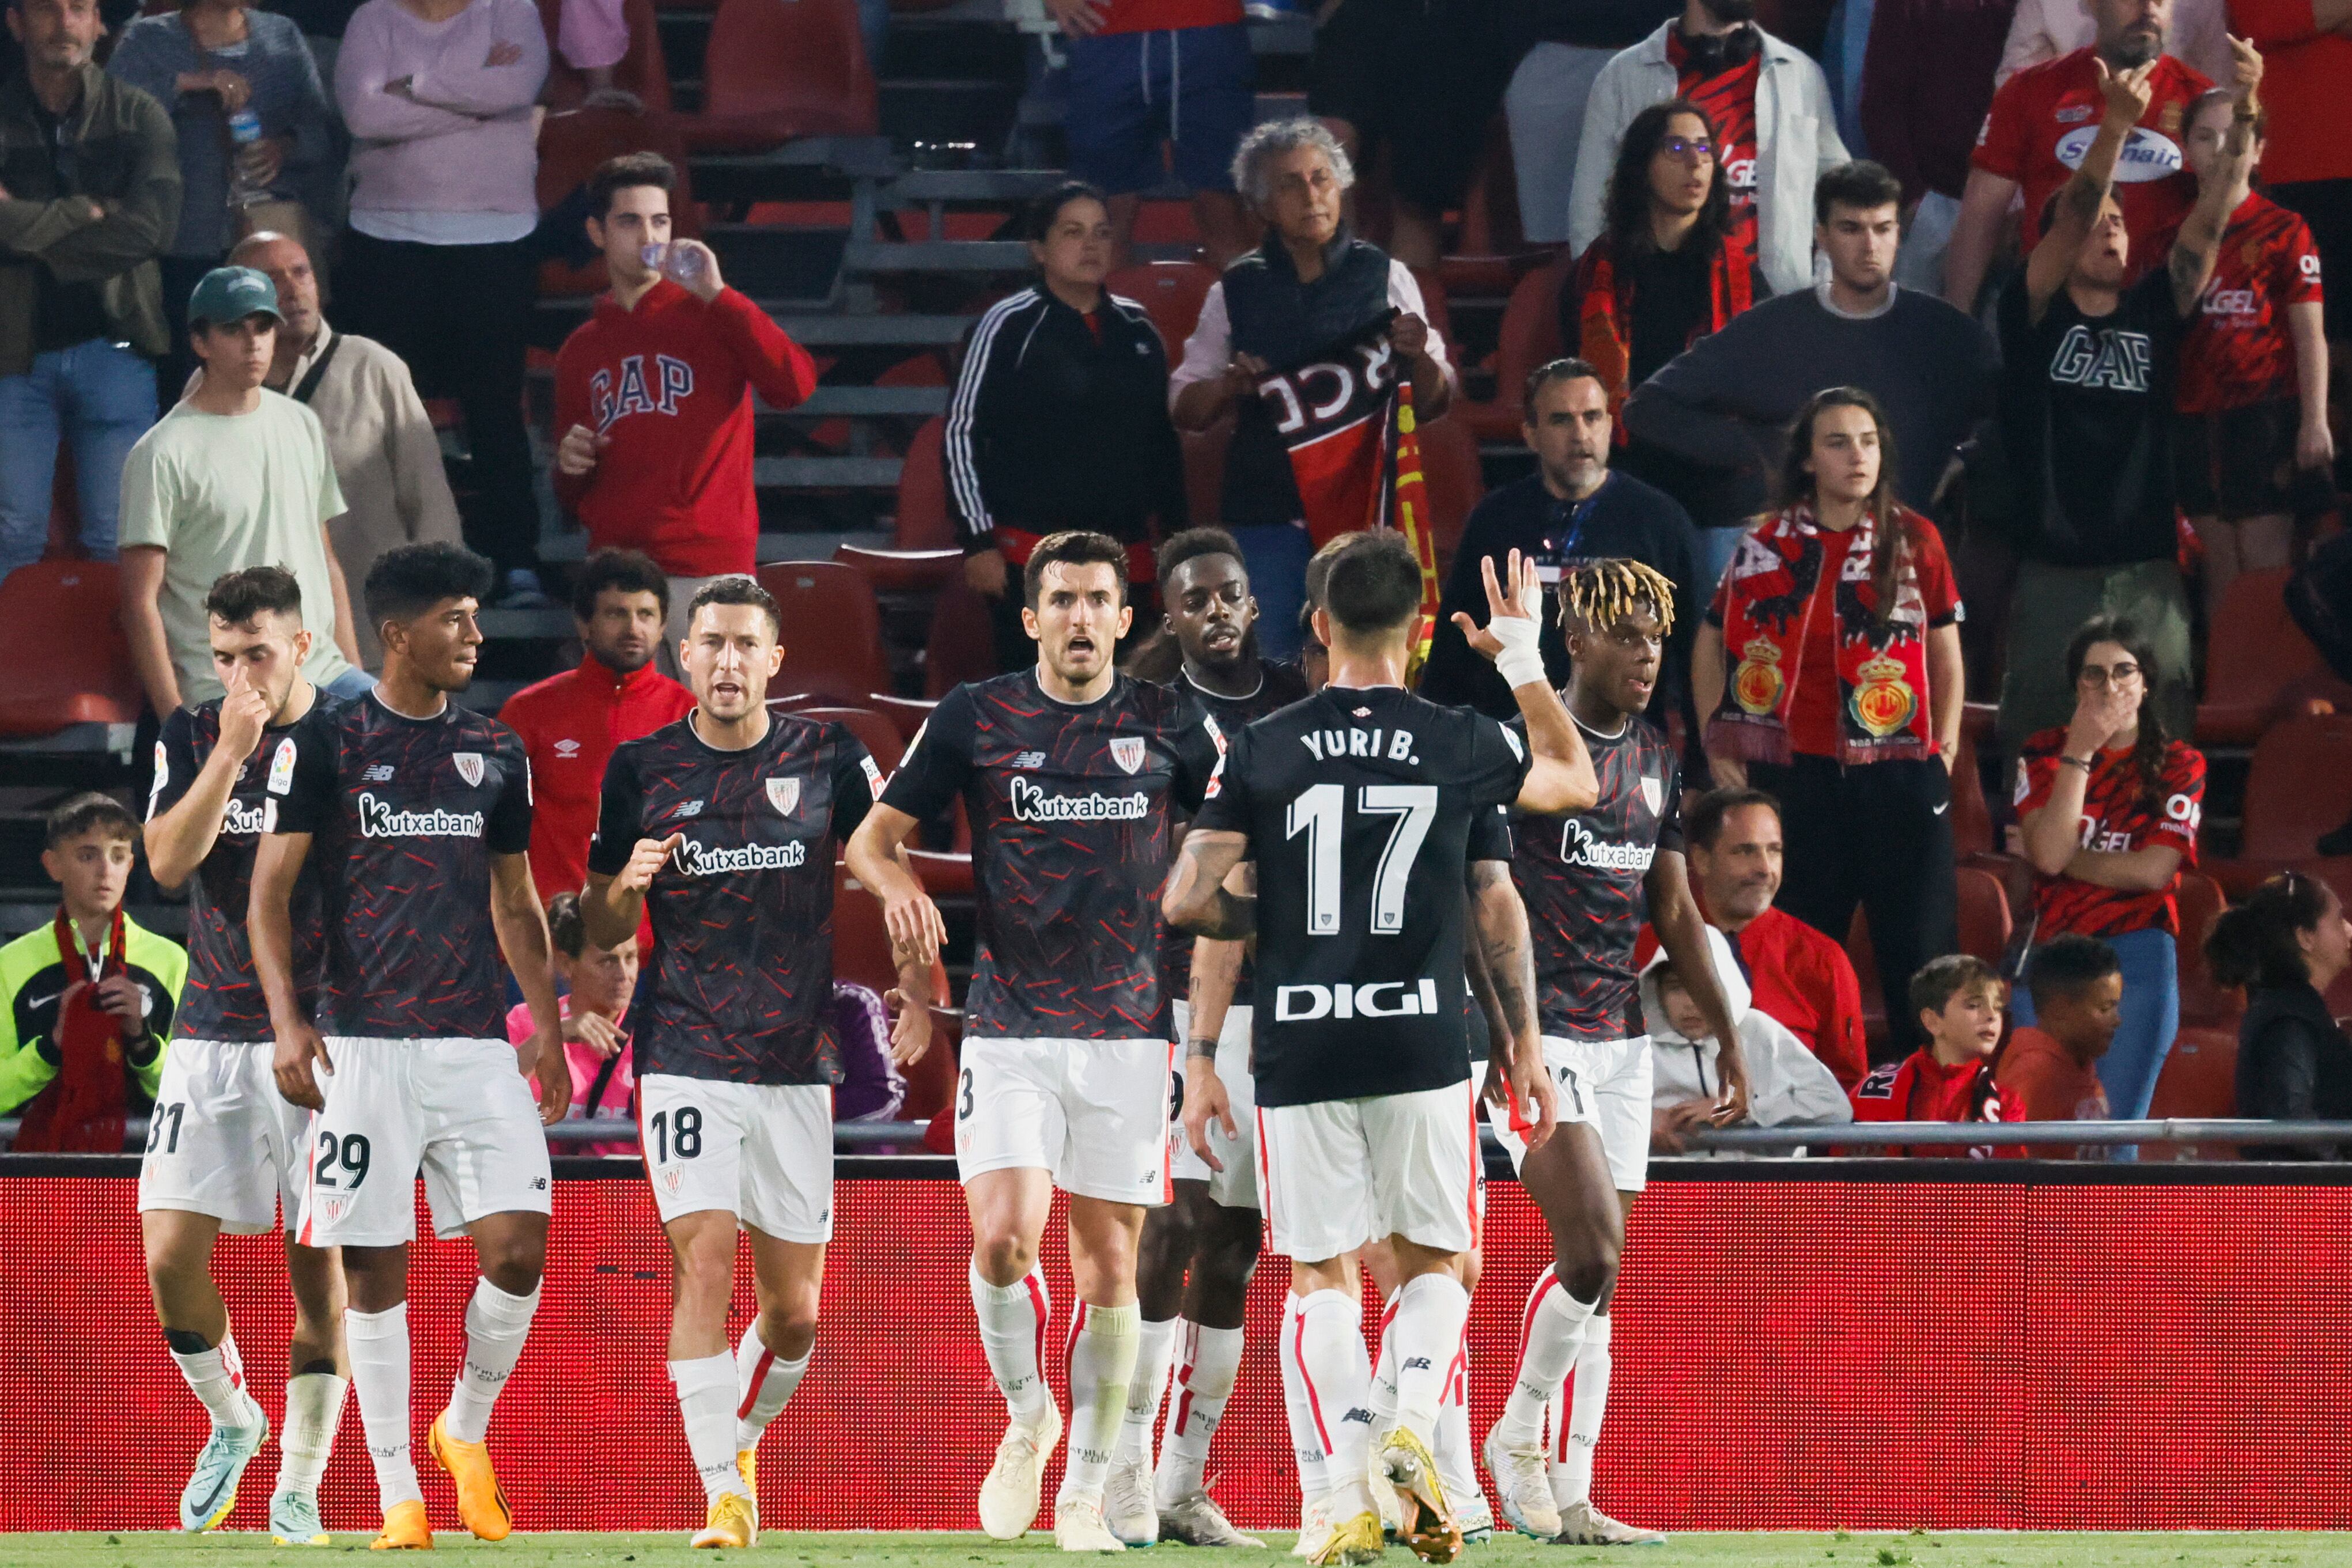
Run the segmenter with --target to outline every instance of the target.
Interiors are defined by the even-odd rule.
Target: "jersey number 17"
[[[1411,870],[1436,814],[1439,790],[1433,785],[1363,785],[1356,789],[1357,812],[1394,819],[1375,870],[1370,930],[1376,935],[1402,933]],[[1345,786],[1321,782],[1304,790],[1287,808],[1286,838],[1307,837],[1307,931],[1312,936],[1339,935],[1341,925]]]

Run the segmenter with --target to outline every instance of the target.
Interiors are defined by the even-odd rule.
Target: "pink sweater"
[[[393,0],[365,0],[350,19],[335,64],[335,94],[355,143],[351,163],[354,183],[352,207],[362,211],[537,214],[534,104],[548,72],[549,57],[542,23],[532,0],[475,0],[445,22],[427,23]],[[520,58],[496,68],[486,62],[500,43],[517,46]],[[387,93],[384,87],[405,78],[411,83],[405,94]]]

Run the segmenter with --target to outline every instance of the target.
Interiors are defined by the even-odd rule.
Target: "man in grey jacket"
[[[1759,267],[1776,296],[1809,288],[1813,277],[1810,211],[1815,177],[1850,157],[1838,134],[1825,78],[1818,63],[1755,24],[1756,0],[1686,0],[1682,15],[1611,60],[1595,78],[1586,105],[1569,213],[1569,244],[1580,255],[1603,229],[1606,186],[1627,127],[1643,108],[1681,97],[1706,110],[1723,145],[1716,150],[1717,163],[1729,182],[1736,210],[1749,222]]]

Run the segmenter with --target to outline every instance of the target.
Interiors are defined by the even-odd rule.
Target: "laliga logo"
[[[1434,979],[1423,977],[1416,983],[1383,982],[1361,985],[1340,984],[1336,986],[1303,985],[1282,986],[1277,991],[1276,1021],[1311,1021],[1326,1018],[1339,1019],[1434,1016],[1439,1009]],[[1381,999],[1381,993],[1395,993],[1395,1005],[1385,1005]]]
[[[1356,398],[1359,378],[1365,392],[1380,392],[1394,379],[1393,350],[1385,339],[1358,345],[1353,351],[1360,366],[1328,361],[1309,364],[1262,382],[1259,394],[1282,405],[1276,429],[1285,435],[1297,432],[1309,423],[1331,420],[1346,411]],[[1327,385],[1332,389],[1327,401],[1319,397],[1316,388]]]
[[[2170,138],[2144,127],[2133,128],[2118,158],[2113,178],[2120,183],[2147,183],[2164,179],[2179,172],[2184,165],[2180,148]],[[2097,134],[2097,126],[2086,124],[2066,133],[2055,145],[2054,155],[2069,170],[2078,169]]]

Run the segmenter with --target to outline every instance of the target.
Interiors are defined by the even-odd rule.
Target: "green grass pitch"
[[[1576,1568],[1603,1563],[1632,1568],[2336,1568],[2352,1560],[2352,1533],[1689,1533],[1661,1548],[1604,1550],[1552,1546],[1501,1536],[1465,1553],[1459,1568]],[[231,1565],[315,1563],[367,1549],[365,1535],[338,1535],[327,1549],[280,1549],[256,1533],[227,1532],[201,1537],[139,1532],[0,1535],[0,1560],[16,1568],[227,1568]],[[1043,1568],[1063,1560],[1042,1531],[1013,1546],[962,1533],[803,1533],[772,1531],[739,1560],[794,1568]],[[437,1535],[436,1552],[481,1568],[610,1568],[619,1564],[709,1563],[725,1555],[690,1552],[680,1532],[518,1534],[499,1544],[478,1543],[458,1531]],[[1268,1552],[1210,1552],[1162,1546],[1150,1554],[1162,1568],[1285,1568],[1289,1536],[1275,1534]],[[1412,1568],[1415,1560],[1401,1547],[1390,1549],[1387,1568]]]

